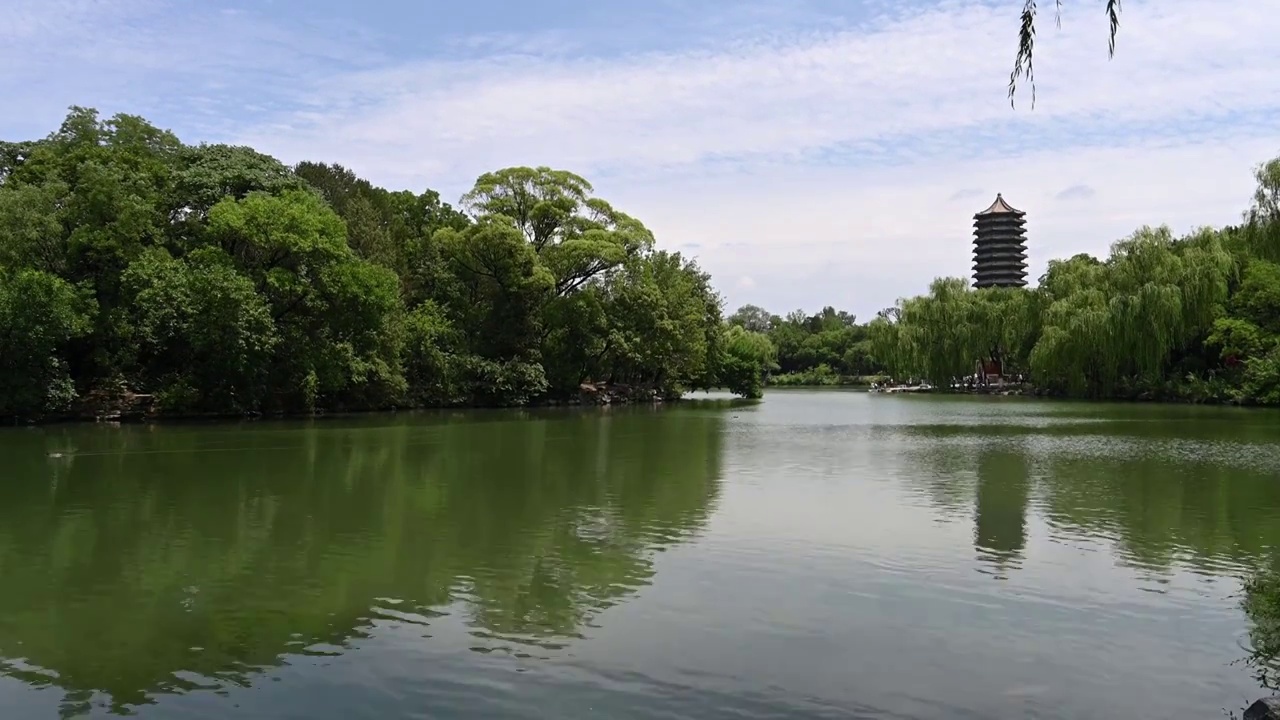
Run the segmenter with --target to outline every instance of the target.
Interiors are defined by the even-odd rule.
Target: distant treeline
[[[1258,167],[1256,193],[1241,225],[1220,229],[1202,229],[1177,239],[1167,227],[1144,227],[1114,245],[1105,261],[1083,254],[1064,260],[1053,260],[1035,289],[972,289],[964,278],[935,279],[927,295],[901,300],[869,324],[869,353],[894,374],[924,377],[941,387],[973,371],[976,358],[1002,359],[1006,375],[1021,372],[1044,392],[1078,397],[1142,399],[1280,405],[1280,158]]]
[[[721,387],[756,398],[769,360],[767,341],[723,322],[720,298],[696,262],[655,248],[652,232],[595,195],[589,182],[572,173],[544,168],[510,168],[482,175],[455,209],[430,190],[419,193],[379,189],[341,166],[304,162],[292,168],[247,147],[184,143],[139,117],[119,115],[103,121],[94,110],[73,108],[60,128],[45,139],[0,144],[0,417],[38,418],[67,412],[88,398],[145,395],[160,413],[302,412],[415,406],[510,405],[579,398],[585,383],[609,386],[611,397],[672,398],[691,388]]]
[[[1255,196],[1240,225],[1221,229],[1204,228],[1177,239],[1167,227],[1144,227],[1114,245],[1105,261],[1085,254],[1051,262],[1035,289],[973,289],[969,280],[960,277],[935,279],[926,295],[901,300],[863,325],[852,316],[829,307],[811,317],[798,310],[782,318],[750,304],[730,315],[727,322],[768,340],[770,386],[862,384],[886,378],[924,378],[942,389],[973,373],[979,360],[999,359],[1006,377],[1022,376],[1040,392],[1073,397],[1280,405],[1280,157],[1257,168]]]
[[[873,356],[868,325],[857,323],[855,316],[829,306],[813,316],[797,309],[784,317],[772,314],[756,305],[744,305],[727,319],[730,324],[764,336],[769,340],[772,360],[767,384],[773,386],[810,386],[863,385],[883,378],[887,368]]]

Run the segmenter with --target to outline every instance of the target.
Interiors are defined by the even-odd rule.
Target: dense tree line
[[[87,395],[133,393],[153,396],[156,408],[171,413],[299,412],[404,406],[509,405],[576,397],[583,382],[606,383],[646,396],[673,397],[689,389],[721,385],[747,396],[759,396],[765,359],[762,346],[722,323],[720,298],[694,261],[656,248],[645,225],[595,196],[589,182],[571,173],[544,168],[510,168],[482,175],[456,209],[433,192],[387,191],[339,166],[305,162],[292,168],[247,147],[186,143],[140,118],[121,114],[104,121],[93,109],[73,108],[60,128],[43,140],[0,143],[0,416],[33,417],[62,412]]]
[[[1257,168],[1257,192],[1242,224],[1218,230],[1205,228],[1178,239],[1167,227],[1144,227],[1113,245],[1106,260],[1086,255],[1051,261],[1036,289],[972,289],[964,278],[935,279],[927,295],[901,300],[869,325],[872,350],[895,374],[922,376],[943,387],[973,372],[976,358],[1001,358],[1007,373],[1024,373],[1043,391],[1080,397],[1169,399],[1280,405],[1280,158]]]
[[[767,339],[772,347],[768,383],[774,385],[820,385],[855,384],[884,372],[884,366],[873,357],[868,325],[857,323],[855,316],[828,306],[812,316],[797,309],[784,317],[775,315],[755,305],[745,305],[730,316],[728,322]]]

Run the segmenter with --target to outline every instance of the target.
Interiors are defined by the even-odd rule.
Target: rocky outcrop
[[[579,386],[578,400],[581,405],[601,405],[662,402],[665,398],[658,392],[651,387],[633,386],[619,384],[601,383],[584,383]]]
[[[1264,698],[1257,701],[1244,711],[1243,716],[1243,720],[1280,720],[1280,696]]]
[[[68,419],[100,421],[139,420],[151,416],[154,406],[154,399],[152,395],[134,393],[123,384],[90,391],[76,401],[70,409]]]

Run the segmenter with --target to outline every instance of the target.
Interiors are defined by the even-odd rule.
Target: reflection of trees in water
[[[973,502],[975,521],[975,543],[987,559],[1018,556],[1025,541],[1025,514],[1034,494],[1036,508],[1057,537],[1111,542],[1122,561],[1145,569],[1166,571],[1176,564],[1214,574],[1269,557],[1270,548],[1280,545],[1280,474],[1280,451],[1274,444],[1274,414],[1231,416],[1231,422],[1210,422],[1216,416],[1194,410],[1161,422],[1148,412],[1125,409],[1118,422],[1082,421],[1039,425],[919,425],[903,428],[915,466],[914,488],[947,515]]]
[[[1272,476],[1250,470],[1204,462],[1133,453],[1125,457],[1049,457],[1044,466],[1050,481],[1045,483],[1045,516],[1052,526],[1073,536],[1111,540],[1123,561],[1145,569],[1167,571],[1176,564],[1210,573],[1218,573],[1264,557],[1280,538],[1280,487]]]
[[[0,437],[0,449],[18,470],[0,488],[0,656],[25,659],[0,670],[29,682],[50,682],[66,690],[70,710],[83,710],[91,691],[107,692],[118,708],[146,702],[149,694],[195,687],[174,673],[246,684],[256,671],[317,643],[342,645],[380,617],[429,623],[431,609],[460,602],[479,636],[550,645],[577,636],[592,616],[650,581],[652,550],[678,541],[701,528],[719,488],[721,419],[715,411],[677,409],[655,416],[643,411],[592,413],[454,415],[437,421],[369,419],[291,425],[267,423],[242,427],[82,428]],[[76,450],[69,458],[45,458],[46,448]]]
[[[1119,421],[1069,425],[1037,442],[1038,469],[1043,475],[1044,516],[1054,530],[1067,535],[1111,541],[1124,562],[1149,570],[1166,571],[1178,565],[1213,575],[1258,560],[1280,539],[1280,473],[1280,447],[1275,445],[1277,415],[1267,411],[1193,407],[1119,406],[1114,412]]]
[[[1280,544],[1280,450],[1275,441],[1278,416],[1273,413],[1218,413],[1205,409],[1171,409],[1166,419],[1153,407],[1119,406],[1110,423],[1082,417],[1101,411],[1095,406],[1066,406],[1067,414],[1083,416],[1061,425],[916,425],[901,430],[914,465],[913,488],[949,516],[968,501],[974,504],[975,544],[986,559],[1019,554],[1025,543],[1025,509],[1034,495],[1036,509],[1055,537],[1107,541],[1123,564],[1164,573],[1180,566],[1209,577],[1226,576],[1232,585],[1242,568],[1261,567],[1264,571],[1246,583],[1241,601],[1251,623],[1244,661],[1264,689],[1280,691],[1280,558],[1274,551]]]

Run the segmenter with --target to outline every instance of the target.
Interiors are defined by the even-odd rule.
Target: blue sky
[[[1050,258],[1082,252],[1100,253],[1142,224],[1169,224],[1177,232],[1237,221],[1252,192],[1252,167],[1280,153],[1280,45],[1280,0],[1127,0],[1115,60],[1106,60],[1106,23],[1099,2],[1066,0],[1061,29],[1055,28],[1047,1],[1037,51],[1038,101],[1033,111],[1026,94],[1013,110],[1004,96],[1021,3],[1011,0],[650,0],[646,2],[551,0],[340,2],[335,0],[4,0],[0,36],[0,139],[39,138],[55,128],[71,103],[143,115],[187,140],[247,143],[289,162],[305,159],[340,162],[377,183],[396,188],[435,188],[455,200],[481,172],[508,165],[546,164],[583,173],[601,196],[650,225],[662,246],[692,254],[711,272],[730,309],[750,301],[779,313],[831,304],[866,317],[899,297],[921,292],[935,276],[969,274],[971,215],[999,192],[1027,213],[1033,278]]]

